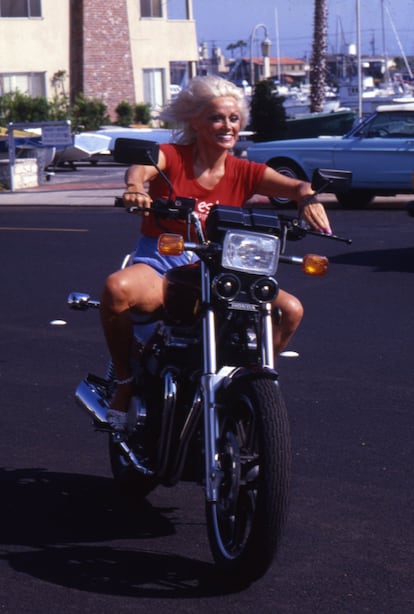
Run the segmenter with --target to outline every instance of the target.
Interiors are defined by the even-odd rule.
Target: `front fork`
[[[215,315],[210,303],[210,278],[209,271],[205,263],[201,260],[201,288],[202,300],[205,307],[202,330],[203,356],[203,374],[201,378],[201,394],[203,399],[204,417],[205,466],[206,496],[208,502],[216,501],[221,475],[217,447],[219,436],[219,425],[215,399],[217,386],[223,377],[217,374]]]
[[[210,502],[218,502],[218,491],[222,478],[223,472],[221,468],[218,447],[220,431],[217,400],[217,391],[224,379],[231,378],[231,373],[237,371],[237,365],[222,367],[217,374],[216,347],[216,336],[215,315],[210,302],[210,289],[209,272],[206,266],[201,262],[202,281],[201,286],[203,303],[205,307],[203,319],[203,333],[202,337],[203,349],[203,374],[201,378],[201,393],[203,401],[204,415],[205,470],[206,492],[206,499]],[[261,344],[261,351],[262,367],[274,370],[273,333],[271,310],[271,304],[261,305],[262,313],[261,323],[262,321],[261,338],[256,341]]]

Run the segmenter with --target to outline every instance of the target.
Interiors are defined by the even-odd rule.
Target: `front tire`
[[[209,541],[212,553],[219,570],[241,584],[247,584],[261,577],[271,565],[279,545],[280,537],[287,513],[291,458],[289,426],[286,408],[277,382],[258,376],[234,382],[227,391],[223,409],[219,409],[220,437],[218,448],[222,475],[216,502],[207,502],[207,524]]]

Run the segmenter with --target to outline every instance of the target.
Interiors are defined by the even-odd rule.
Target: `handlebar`
[[[189,214],[195,209],[195,199],[182,197],[178,197],[174,200],[168,199],[158,199],[153,201],[150,208],[133,205],[125,208],[127,212],[137,214],[152,213],[160,216],[166,219],[187,219]],[[116,197],[115,200],[114,206],[124,208],[124,202],[122,197]]]
[[[287,240],[298,240],[307,235],[311,235],[319,237],[347,243],[348,245],[352,244],[352,239],[332,234],[323,233],[312,229],[299,219],[295,217],[278,214],[279,219],[287,230]]]
[[[164,199],[159,199],[153,202],[150,208],[140,207],[135,205],[125,208],[128,213],[135,214],[139,214],[152,213],[166,219],[176,219],[188,220],[195,207],[195,199],[178,197],[174,200]],[[284,229],[287,239],[292,241],[301,239],[310,234],[311,235],[336,241],[343,242],[349,245],[352,244],[352,239],[334,234],[329,234],[317,231],[310,228],[302,221],[298,218],[278,213],[276,213]],[[120,208],[124,208],[124,202],[122,197],[116,197],[114,206]]]

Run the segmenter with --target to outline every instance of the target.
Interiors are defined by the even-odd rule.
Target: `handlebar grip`
[[[115,197],[114,203],[114,207],[120,208],[124,208],[124,204],[123,199],[122,197]]]

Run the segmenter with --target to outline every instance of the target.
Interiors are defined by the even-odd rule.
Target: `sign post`
[[[10,176],[10,188],[13,193],[15,190],[15,182],[14,178],[16,159],[14,130],[28,130],[41,127],[42,137],[41,145],[51,147],[66,147],[72,144],[73,140],[71,132],[71,124],[70,120],[63,120],[61,121],[39,122],[23,122],[17,123],[9,122],[8,127],[9,168]]]

